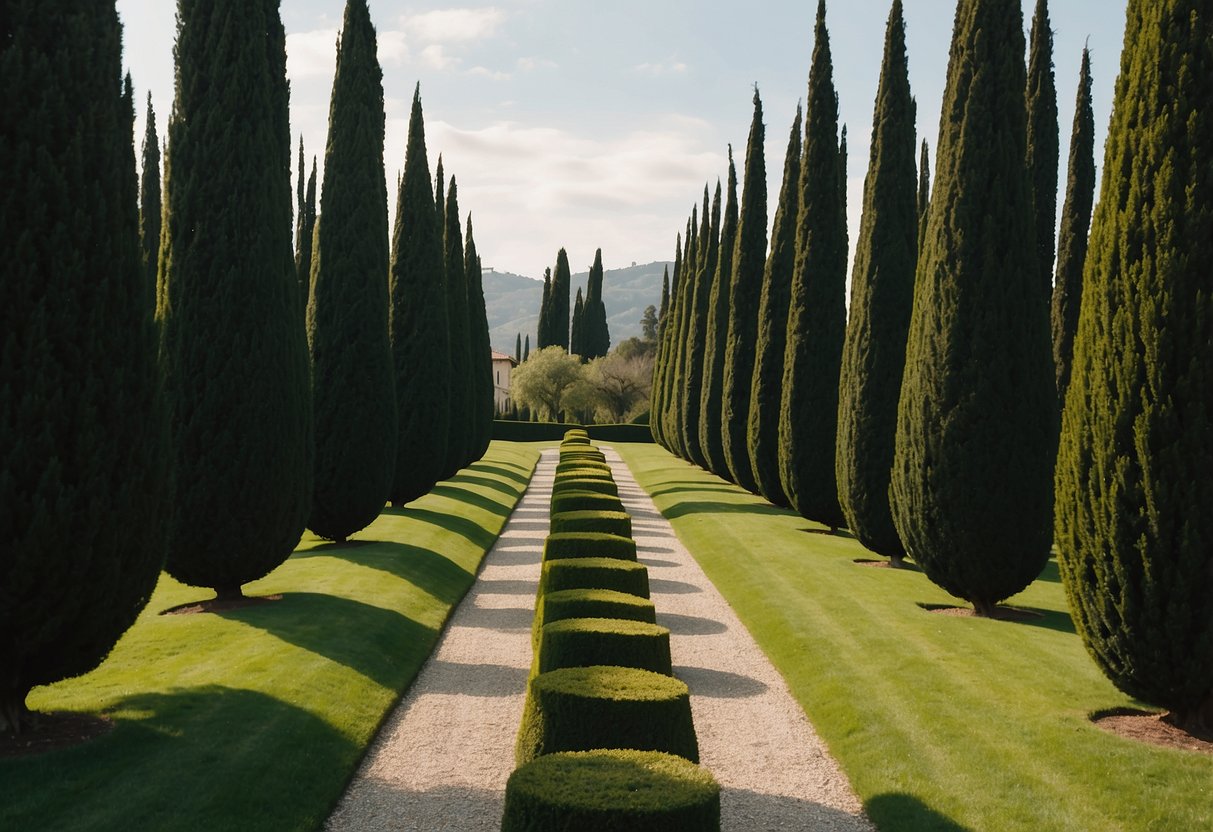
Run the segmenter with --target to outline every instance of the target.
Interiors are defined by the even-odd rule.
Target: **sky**
[[[712,0],[516,0],[447,2],[368,0],[378,34],[387,112],[385,162],[391,212],[395,202],[394,182],[403,165],[409,110],[415,84],[420,84],[431,167],[441,153],[447,175],[457,177],[461,211],[472,214],[477,245],[485,267],[539,278],[564,246],[575,271],[586,270],[600,246],[607,269],[674,258],[675,240],[707,184],[726,177],[728,144],[732,143],[740,177],[756,84],[763,99],[770,217],[774,216],[788,134],[796,106],[806,95],[816,4],[808,0],[758,0],[745,4]],[[841,120],[848,128],[848,216],[851,245],[857,237],[889,0],[828,0],[827,17]],[[1125,0],[1055,0],[1050,4],[1061,139],[1059,181],[1062,192],[1082,47],[1091,46],[1099,165],[1123,39]],[[344,0],[283,0],[280,9],[286,30],[293,134],[322,165],[337,38]],[[125,29],[124,61],[132,74],[138,101],[151,93],[162,140],[172,105],[175,4],[172,0],[116,0]],[[905,0],[910,81],[918,106],[918,131],[934,152],[955,6],[954,0]],[[145,121],[140,106],[135,143],[141,143]],[[1036,3],[1025,2],[1025,33]]]

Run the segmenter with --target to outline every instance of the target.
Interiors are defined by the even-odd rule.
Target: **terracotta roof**
[[[491,359],[495,361],[503,360],[507,360],[514,364],[518,363],[513,356],[493,350],[491,350]]]

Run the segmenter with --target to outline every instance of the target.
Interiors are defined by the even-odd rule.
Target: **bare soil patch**
[[[34,755],[82,744],[110,732],[114,726],[113,719],[104,716],[67,712],[33,713],[34,726],[17,735],[0,733],[0,759]]]
[[[997,606],[992,620],[1015,622],[1031,622],[1040,620],[1044,618],[1044,614],[1038,611],[1006,606]],[[978,617],[975,610],[968,606],[963,606],[918,603],[918,606],[930,613],[951,617],[974,618]]]
[[[1101,729],[1124,738],[1159,746],[1195,752],[1213,756],[1213,732],[1191,733],[1171,723],[1169,715],[1126,708],[1119,708],[1093,713],[1090,720]]]
[[[873,568],[895,569],[899,571],[914,572],[921,572],[921,569],[912,563],[903,561],[900,565],[895,565],[891,560],[883,559],[877,559],[859,558],[852,561],[858,565]]]
[[[284,598],[280,593],[272,595],[248,597],[236,599],[211,599],[183,604],[161,611],[160,615],[183,615],[205,613],[214,613],[240,609],[278,602]]]

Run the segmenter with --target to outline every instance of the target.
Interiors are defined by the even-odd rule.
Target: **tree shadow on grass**
[[[1052,557],[1045,565],[1037,580],[1055,583],[1061,583],[1061,581],[1058,564],[1056,558]]]
[[[720,483],[709,483],[690,481],[674,481],[664,483],[659,487],[650,492],[649,495],[654,498],[668,494],[679,493],[712,492],[734,494],[740,494],[745,492],[739,491],[738,487]]]
[[[495,535],[475,522],[461,516],[436,511],[431,509],[406,506],[402,508],[388,507],[384,509],[384,514],[416,519],[460,535],[482,549],[488,549],[495,539]]]
[[[737,503],[707,500],[689,500],[674,504],[664,511],[664,515],[670,520],[689,515],[703,513],[738,514],[751,514],[765,516],[797,516],[791,511],[778,508],[768,503],[749,502],[743,503]]]
[[[1025,606],[1018,604],[998,605],[999,614],[995,619],[984,618],[1002,623],[1037,627],[1074,635],[1076,631],[1072,618],[1067,612]],[[971,614],[973,608],[960,604],[941,604],[917,602],[917,606],[928,612],[949,614],[953,611],[964,611],[957,617],[970,619],[978,617]]]
[[[430,495],[446,497],[460,503],[469,504],[499,517],[507,517],[513,509],[512,505],[505,505],[491,498],[469,489],[450,484],[453,480],[446,483],[440,483],[430,490]]]
[[[295,553],[292,559],[300,559],[323,556],[339,558],[365,567],[376,569],[411,583],[447,605],[452,605],[461,599],[474,579],[473,574],[448,558],[429,549],[408,544],[384,541],[352,541],[345,544],[329,543]],[[351,546],[351,542],[362,545]]]
[[[451,483],[486,487],[513,498],[517,495],[518,489],[492,477],[481,476],[465,471],[450,478],[446,483]]]
[[[530,481],[532,469],[519,464],[502,461],[491,463],[480,461],[469,466],[465,470],[489,474],[507,478],[524,485]]]
[[[885,793],[872,798],[865,803],[864,808],[867,815],[880,830],[898,830],[898,832],[972,832],[967,828],[957,823],[950,818],[934,810],[920,801],[917,797],[902,793]]]
[[[237,609],[216,613],[222,617],[253,626],[292,644],[354,670],[386,688],[399,691],[428,654],[438,634],[437,630],[415,621],[399,613],[346,598],[318,593],[283,593],[283,600],[277,604]]]

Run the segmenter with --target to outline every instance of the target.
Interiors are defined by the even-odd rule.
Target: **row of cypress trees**
[[[539,349],[550,346],[560,346],[569,353],[577,355],[586,361],[607,355],[610,347],[610,337],[603,295],[604,272],[601,249],[597,249],[594,262],[589,271],[585,293],[578,287],[570,318],[569,301],[572,278],[566,249],[561,248],[558,254],[555,269],[546,269],[538,324],[537,343]]]

